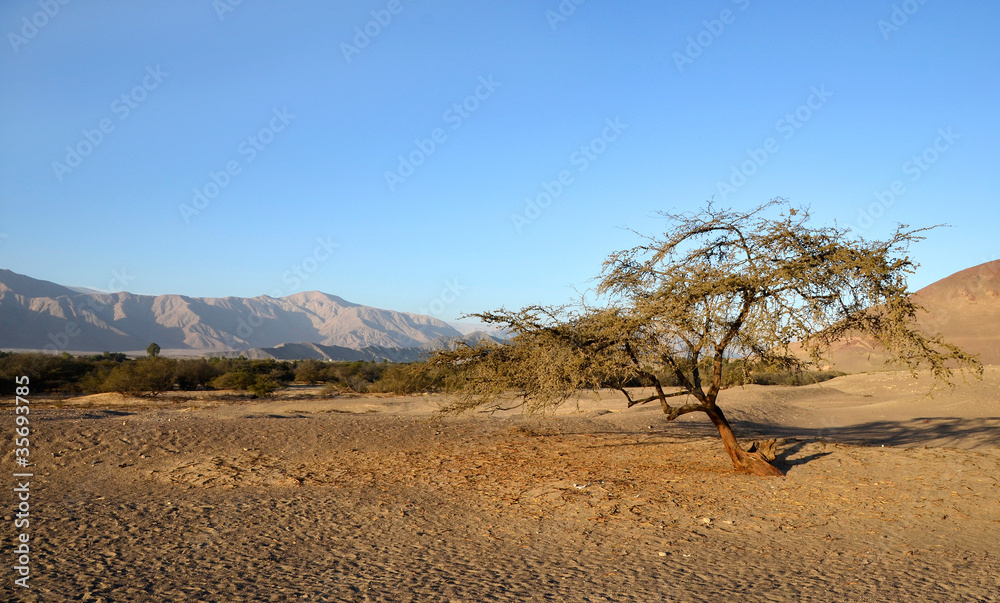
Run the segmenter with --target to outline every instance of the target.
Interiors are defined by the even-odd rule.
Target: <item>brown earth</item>
[[[803,388],[755,386],[723,392],[720,399],[740,437],[779,437],[778,462],[788,476],[764,479],[735,474],[707,419],[689,416],[669,425],[653,407],[627,408],[616,395],[585,396],[550,416],[525,417],[515,412],[440,418],[434,415],[441,396],[326,398],[312,396],[263,402],[199,398],[135,401],[106,395],[53,403],[34,402],[31,495],[32,589],[14,589],[10,554],[5,555],[2,592],[30,601],[1000,601],[1000,480],[1000,367],[989,367],[984,380],[925,397],[929,382],[894,373],[850,376]],[[6,551],[14,536],[12,488],[4,485],[2,537]],[[3,431],[14,430],[10,403],[2,409]],[[3,467],[13,469],[14,454],[7,448]]]
[[[927,334],[941,334],[947,342],[957,345],[965,351],[977,355],[983,364],[1000,365],[1000,259],[959,271],[913,293],[912,300],[924,310],[917,312],[917,325]],[[851,373],[884,369],[887,356],[881,348],[868,338],[850,337],[837,342],[827,356],[831,366],[839,370]]]

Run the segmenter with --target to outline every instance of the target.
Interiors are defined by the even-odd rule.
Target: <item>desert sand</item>
[[[448,417],[435,415],[444,396],[319,398],[308,388],[297,388],[272,401],[244,401],[212,397],[124,400],[111,394],[33,405],[32,589],[13,589],[9,554],[5,555],[4,600],[50,601],[1000,601],[1000,367],[988,367],[984,380],[926,396],[930,381],[903,373],[853,375],[802,388],[753,386],[724,391],[719,399],[745,444],[757,437],[776,437],[783,479],[736,475],[707,419],[692,414],[670,424],[653,405],[628,409],[615,393],[583,396],[547,416],[525,416],[515,411]],[[14,501],[5,485],[3,542],[11,542]],[[12,430],[13,407],[5,400],[2,424]],[[7,449],[3,467],[13,468],[13,452]]]

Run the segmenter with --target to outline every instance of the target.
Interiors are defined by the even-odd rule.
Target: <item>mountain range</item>
[[[315,291],[274,298],[268,296],[204,298],[175,295],[138,295],[126,292],[108,293],[72,288],[0,269],[0,349],[40,349],[76,352],[140,352],[154,341],[165,351],[204,353],[272,349],[292,341],[332,347],[327,351],[344,355],[343,350],[368,350],[368,356],[399,356],[398,350],[440,347],[450,340],[481,337],[459,324],[462,330],[430,316],[385,310],[353,303],[336,296]]]
[[[309,359],[339,361],[370,361],[413,362],[421,360],[433,351],[450,347],[460,341],[472,344],[485,339],[491,339],[498,342],[503,338],[479,331],[458,337],[440,337],[416,347],[396,348],[389,348],[381,346],[367,346],[357,349],[312,343],[287,343],[267,348],[253,348],[248,350],[224,352],[213,352],[208,354],[233,357],[242,356],[253,359],[267,359],[286,360]]]

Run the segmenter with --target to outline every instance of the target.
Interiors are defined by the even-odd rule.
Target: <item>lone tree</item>
[[[147,357],[152,358],[156,358],[159,356],[161,349],[157,343],[153,342],[146,349],[147,353]]]
[[[905,279],[916,266],[905,253],[926,229],[909,230],[901,224],[885,242],[852,237],[848,229],[808,226],[809,213],[777,198],[746,213],[717,208],[710,203],[698,213],[660,213],[670,224],[663,237],[644,237],[644,244],[609,256],[598,279],[597,294],[606,302],[595,308],[582,302],[574,307],[530,306],[515,312],[504,309],[471,315],[504,327],[514,335],[506,344],[485,343],[440,351],[429,359],[431,365],[459,367],[466,376],[459,400],[443,410],[453,413],[483,407],[494,409],[521,406],[531,411],[554,407],[582,389],[614,388],[622,392],[629,407],[657,401],[669,421],[688,413],[702,412],[713,422],[737,471],[760,475],[782,475],[761,451],[741,447],[717,399],[724,386],[748,382],[751,368],[801,370],[818,364],[832,343],[843,336],[867,336],[882,346],[890,358],[914,372],[928,367],[938,382],[952,384],[953,370],[983,372],[977,359],[937,336],[923,333],[915,326],[917,307],[910,298]],[[652,388],[652,395],[635,398],[633,384]],[[738,366],[735,377],[722,369]]]

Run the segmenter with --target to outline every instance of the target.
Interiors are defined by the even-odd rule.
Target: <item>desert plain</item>
[[[13,587],[12,554],[5,550],[4,600],[34,601],[999,601],[1000,583],[1000,367],[987,366],[984,378],[928,394],[930,377],[892,371],[850,375],[807,386],[751,386],[726,390],[718,398],[742,442],[775,437],[782,479],[736,475],[710,422],[695,413],[668,424],[653,404],[629,409],[616,392],[583,395],[548,415],[528,415],[515,410],[441,417],[436,411],[448,398],[440,395],[325,397],[314,387],[285,388],[272,400],[248,400],[213,392],[130,400],[114,394],[32,402],[31,589]],[[4,487],[3,542],[11,543],[15,505],[11,487]],[[13,428],[13,405],[4,400],[3,425]],[[3,466],[14,467],[13,450],[6,449]]]

